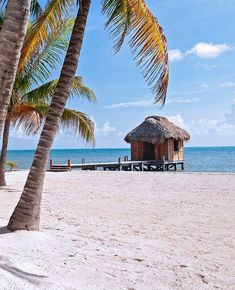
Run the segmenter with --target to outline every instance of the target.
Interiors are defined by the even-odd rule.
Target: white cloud
[[[213,58],[217,57],[221,54],[227,51],[231,50],[231,47],[226,44],[217,44],[201,42],[197,44],[191,49],[186,52],[186,55],[190,55],[192,54],[198,56],[196,57],[205,58]]]
[[[231,107],[230,112],[226,113],[225,116],[225,117],[227,121],[228,122],[235,125],[235,98],[234,100],[233,98]]]
[[[184,120],[180,114],[175,114],[177,115],[169,116],[167,118],[176,125],[187,130],[188,130],[188,126],[186,124]]]
[[[166,103],[169,104],[183,103],[187,104],[185,103],[193,103],[199,100],[199,98],[184,98],[170,99],[171,98],[167,99]]]
[[[153,105],[153,100],[151,99],[152,100],[147,100],[128,102],[123,102],[107,106],[105,107],[108,108],[122,108],[139,107],[143,107],[143,106],[145,107]]]
[[[197,67],[202,68],[208,71],[212,70],[212,69],[216,68],[216,65],[214,64],[207,64],[199,62],[198,62],[194,65]]]
[[[35,137],[35,135],[29,135],[25,133],[23,128],[24,127],[20,126],[16,129],[17,128],[11,128],[10,133],[10,138],[13,138],[25,140],[33,140]]]
[[[184,55],[182,51],[178,49],[172,49],[174,50],[169,50],[168,55],[169,55],[169,59],[172,63],[174,61],[178,61],[182,59],[183,59]]]
[[[115,127],[110,125],[110,121],[107,120],[102,127],[97,127],[96,125],[96,132],[101,132],[106,134],[112,132],[116,132],[117,130]]]
[[[225,83],[220,83],[219,86],[223,88],[230,87],[235,87],[235,82],[223,82]]]
[[[125,109],[135,107],[147,107],[154,106],[154,102],[153,99],[148,99],[150,100],[144,100],[129,102],[123,102],[115,104],[110,105],[105,107],[105,108],[114,109],[121,108]],[[166,102],[168,104],[185,103],[192,103],[198,100],[198,98],[184,98],[170,99],[169,96]]]
[[[205,89],[209,88],[209,85],[205,83],[204,83],[199,86],[203,89]]]
[[[206,136],[210,136],[214,135],[223,137],[230,136],[235,136],[235,100],[234,98],[230,112],[226,114],[224,120],[209,119],[205,117],[197,120],[193,120],[186,122],[180,114],[177,114],[172,116],[168,116],[168,119],[180,127],[183,128],[188,131],[191,135]]]
[[[195,120],[191,121],[190,125],[191,131],[197,134],[198,135],[203,135],[216,134],[221,136],[234,135],[235,133],[235,126],[231,123],[226,120],[223,121],[219,120],[204,118],[202,118],[196,121]]]

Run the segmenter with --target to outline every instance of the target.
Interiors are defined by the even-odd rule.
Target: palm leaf
[[[1,11],[5,10],[6,5],[7,1],[8,0],[0,0],[0,9]]]
[[[0,31],[2,28],[5,17],[5,12],[1,11],[0,12]]]
[[[92,144],[93,145],[95,144],[94,131],[95,126],[93,121],[89,117],[89,116],[82,112],[68,109],[65,108],[60,121],[63,128],[74,131],[75,133],[80,135],[85,141]]]
[[[19,63],[18,70],[21,71],[23,70],[25,65],[30,58],[35,54],[35,51],[38,51],[43,42],[48,40],[50,32],[56,30],[59,24],[59,23],[63,22],[64,16],[66,12],[72,5],[74,1],[72,0],[50,0],[47,5],[45,9],[30,27],[25,38],[24,44],[22,49],[20,62]]]
[[[53,80],[49,82],[44,84],[29,92],[22,96],[22,100],[32,103],[38,104],[39,103],[43,102],[49,104],[54,93],[58,82],[58,80]],[[73,83],[72,89],[70,92],[70,97],[84,97],[90,101],[90,102],[94,102],[96,101],[96,97],[92,90],[91,90],[86,86],[83,83],[82,77],[78,76],[74,78]]]
[[[93,121],[92,120],[89,116],[82,112],[65,108],[61,118],[60,121],[60,126],[67,130],[76,133],[74,134],[79,134],[85,141],[94,145],[95,143],[94,130],[95,126]],[[35,104],[34,106],[41,115],[45,118],[48,114],[49,109],[49,105],[47,104],[39,103],[41,104]]]
[[[37,0],[31,0],[31,5],[30,9],[31,11],[31,15],[34,17],[38,17],[43,11],[41,6]]]
[[[68,44],[68,37],[71,32],[73,26],[74,20],[72,19],[67,19],[56,28],[58,29],[52,32],[47,40],[44,44],[43,48],[39,53],[35,54],[31,60],[26,63],[24,70],[25,70],[24,74],[20,71],[18,71],[15,84],[14,86],[16,90],[21,89],[21,93],[23,94],[39,84],[47,80],[51,76],[52,70],[56,69],[58,64],[61,62],[61,56],[67,48]]]
[[[21,127],[27,135],[28,134],[36,134],[40,128],[42,124],[43,116],[35,107],[35,106],[28,104],[21,103],[19,104],[14,106],[10,114],[12,124],[17,128]]]
[[[141,69],[143,75],[151,89],[152,92],[155,96],[155,102],[164,104],[165,102],[169,76],[169,72],[167,48],[167,43],[161,27],[156,19],[151,13],[144,0],[103,0],[103,12],[108,18],[106,25],[110,32],[110,35],[113,37],[115,45],[114,47],[117,52],[122,45],[124,40],[127,35],[129,36],[129,42],[131,50],[134,56],[134,60]]]

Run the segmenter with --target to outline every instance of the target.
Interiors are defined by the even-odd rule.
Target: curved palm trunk
[[[7,110],[10,100],[15,79],[17,68],[19,61],[22,47],[24,39],[26,32],[29,15],[31,0],[8,0],[6,12],[6,17],[2,28],[0,32],[0,137],[1,137]]]
[[[49,154],[54,138],[58,128],[60,119],[64,110],[65,105],[72,87],[73,79],[75,75],[82,45],[86,23],[89,11],[91,0],[82,0],[75,22],[67,52],[61,73],[50,107],[48,115],[45,122],[35,154],[34,158],[25,186],[21,197],[9,221],[8,228],[13,231],[26,229],[27,230],[39,230],[40,212],[40,206],[46,167]]]
[[[5,169],[6,159],[8,143],[9,138],[10,124],[10,118],[7,117],[5,121],[5,123],[3,135],[2,147],[0,159],[0,186],[6,186],[5,173]]]

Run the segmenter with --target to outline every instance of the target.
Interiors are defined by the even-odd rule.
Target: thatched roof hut
[[[183,146],[184,142],[189,140],[190,136],[188,132],[169,121],[166,117],[158,116],[149,116],[138,126],[126,135],[124,140],[129,143],[131,143],[132,155],[132,160],[143,160],[148,159],[160,160],[163,156],[169,160],[174,160],[178,158],[177,160],[183,158]],[[177,158],[175,152],[180,152],[182,154],[178,154]]]
[[[183,129],[177,126],[173,123],[169,121],[166,117],[158,116],[149,116],[138,126],[126,135],[125,139],[124,140],[128,143],[130,143],[134,141],[139,141],[146,142],[154,144],[159,144],[163,143],[168,139],[181,140],[188,141],[190,138],[190,134]]]

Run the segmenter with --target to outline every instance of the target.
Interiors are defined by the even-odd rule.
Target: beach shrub
[[[15,168],[17,166],[16,162],[8,161],[7,160],[6,165],[10,167],[10,171],[12,171],[14,167]]]

